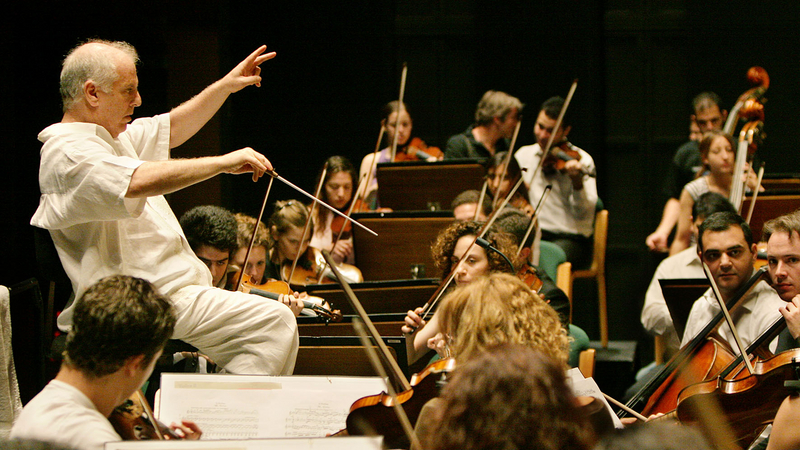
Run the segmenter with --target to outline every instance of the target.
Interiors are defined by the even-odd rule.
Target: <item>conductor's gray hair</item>
[[[133,46],[125,42],[119,41],[90,40],[72,49],[63,61],[60,79],[60,92],[62,99],[62,110],[67,113],[83,95],[83,86],[87,80],[91,80],[104,92],[109,92],[118,77],[115,54],[117,50],[130,57],[135,66],[139,61],[138,54]]]

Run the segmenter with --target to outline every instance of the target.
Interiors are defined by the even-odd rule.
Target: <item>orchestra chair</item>
[[[596,349],[590,348],[581,352],[578,367],[582,374],[586,378],[590,378],[594,375],[596,355]]]
[[[539,262],[538,266],[553,280],[557,280],[557,275],[558,267],[563,263],[567,261],[567,256],[563,249],[557,245],[551,242],[543,240],[539,242]]]
[[[568,324],[568,331],[570,339],[569,346],[568,363],[570,367],[580,367],[581,356],[586,350],[590,349],[590,341],[586,332],[582,329],[573,324]]]
[[[655,335],[654,338],[654,354],[655,364],[659,365],[663,365],[665,361],[664,362],[664,357],[666,348],[666,344],[662,335]]]
[[[566,295],[569,300],[570,306],[569,322],[572,323],[572,289],[573,285],[572,270],[572,264],[568,260],[558,265],[557,271],[556,282],[557,287],[561,289]]]
[[[603,209],[596,213],[594,225],[594,242],[592,262],[590,268],[585,270],[574,270],[572,273],[573,280],[580,278],[594,278],[597,282],[601,345],[604,349],[608,347],[608,330],[607,307],[605,265],[608,228],[608,210]]]

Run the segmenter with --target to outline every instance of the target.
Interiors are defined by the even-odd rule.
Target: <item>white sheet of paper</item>
[[[624,427],[619,418],[614,412],[593,378],[585,378],[578,368],[573,368],[568,371],[568,381],[572,388],[574,395],[579,396],[591,396],[599,399],[604,403],[607,410],[613,421],[615,428],[622,428]]]
[[[345,422],[351,405],[357,400],[365,396],[378,394],[386,389],[384,381],[378,377],[288,376],[280,377],[231,375],[163,373],[161,380],[161,393],[159,406],[159,419],[166,424],[187,420],[195,421],[203,432],[203,439],[241,439],[291,437],[322,437],[345,428]]]
[[[106,443],[105,450],[265,450],[269,449],[294,450],[380,450],[384,438],[378,437],[343,437],[321,438],[289,438],[211,441],[207,440],[191,441],[129,441]]]

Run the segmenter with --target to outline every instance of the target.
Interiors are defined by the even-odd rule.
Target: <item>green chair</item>
[[[539,260],[539,267],[553,280],[557,280],[558,266],[567,261],[566,253],[557,245],[548,241],[540,241],[540,245],[539,249],[540,253]]]

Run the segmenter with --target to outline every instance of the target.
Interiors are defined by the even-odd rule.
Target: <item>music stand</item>
[[[394,163],[377,163],[376,175],[379,188],[380,207],[388,207],[395,211],[415,211],[450,210],[450,204],[457,195],[466,190],[482,188],[485,171],[481,159],[460,159],[433,162],[413,161]]]
[[[701,279],[660,279],[658,280],[675,328],[677,332],[679,340],[682,340],[689,314],[695,301],[701,297],[710,286],[709,280],[703,278]]]

